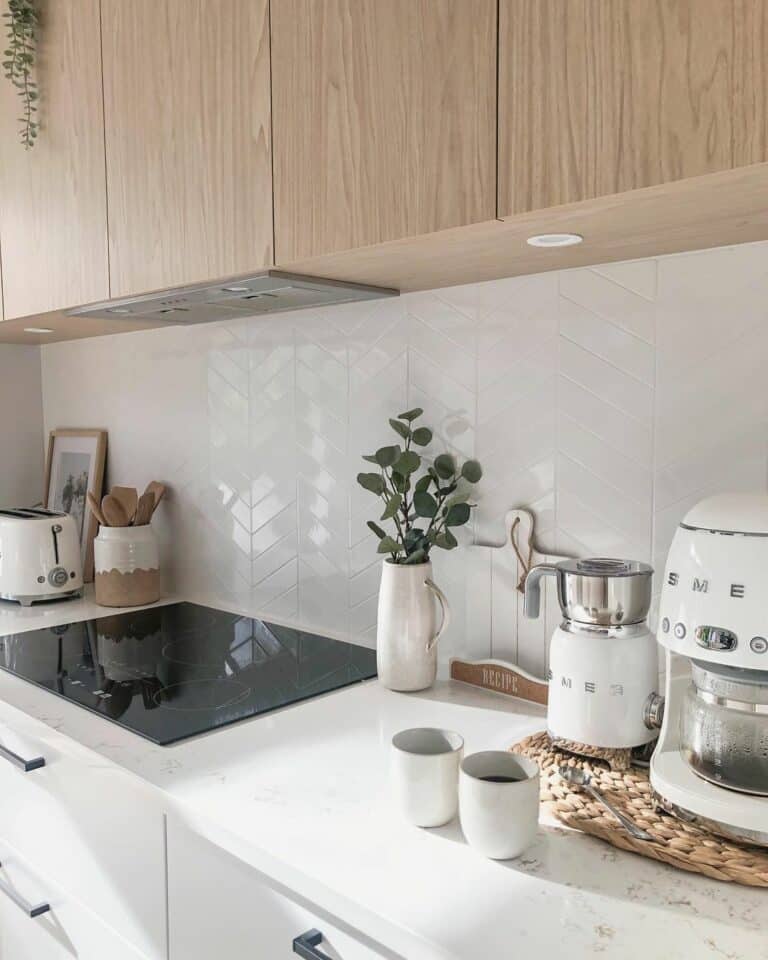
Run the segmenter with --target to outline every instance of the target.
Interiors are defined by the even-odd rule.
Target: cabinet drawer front
[[[10,724],[0,721],[0,829],[0,839],[10,844],[44,876],[81,900],[92,911],[152,960],[166,957],[164,828],[163,811],[153,790],[113,764],[50,730],[50,736],[28,729],[23,717]],[[28,771],[7,755],[34,762]]]
[[[314,930],[321,934],[321,941],[313,946],[316,937],[304,937],[304,944],[317,951],[316,956],[334,960],[390,960],[394,954],[381,952],[270,886],[261,874],[173,818],[168,819],[169,960],[209,960],[213,957],[224,957],[228,960],[253,960],[256,956],[276,960],[296,960],[296,956],[313,957],[312,953],[294,952],[294,940]]]
[[[10,845],[0,842],[0,957],[4,960],[71,960],[76,957],[80,960],[141,960],[140,954],[80,904],[32,867]],[[30,916],[30,912],[37,912],[37,916]]]

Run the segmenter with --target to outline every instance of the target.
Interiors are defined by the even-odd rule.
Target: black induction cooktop
[[[0,667],[159,744],[166,745],[376,676],[375,650],[195,604],[179,603],[0,637]]]

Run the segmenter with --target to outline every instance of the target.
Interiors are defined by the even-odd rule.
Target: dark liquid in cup
[[[509,783],[518,782],[524,779],[524,776],[496,775],[481,776],[479,779],[484,782],[499,783]]]

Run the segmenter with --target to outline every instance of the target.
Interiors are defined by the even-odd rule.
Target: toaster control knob
[[[52,587],[61,587],[67,584],[69,579],[67,571],[62,567],[55,567],[48,575],[48,580]]]

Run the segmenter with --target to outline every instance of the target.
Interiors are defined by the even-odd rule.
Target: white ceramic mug
[[[459,806],[461,826],[468,843],[486,857],[503,860],[518,857],[534,840],[537,833],[539,801],[539,768],[535,762],[521,755],[503,751],[485,751],[467,756],[461,764],[459,779]]]
[[[400,732],[393,737],[391,755],[391,781],[394,798],[406,819],[413,824],[422,827],[435,827],[445,824],[455,817],[458,809],[458,776],[464,742],[460,735],[451,731],[434,728],[412,728]]]

